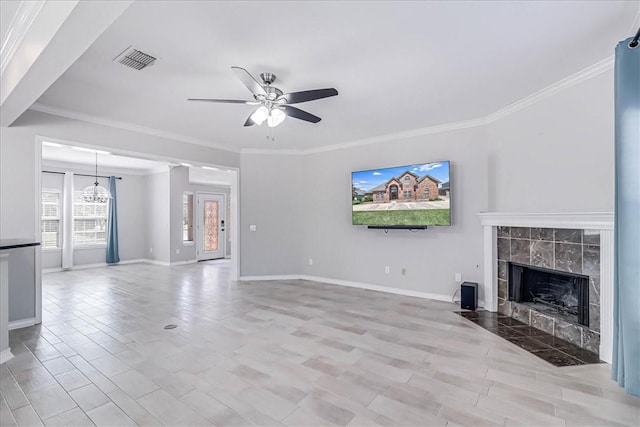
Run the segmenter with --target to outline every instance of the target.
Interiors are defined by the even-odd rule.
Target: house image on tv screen
[[[398,177],[392,178],[386,182],[365,192],[365,197],[370,196],[373,202],[388,202],[396,200],[401,201],[434,200],[438,198],[439,194],[439,185],[442,182],[430,175],[419,176],[410,171],[406,171]]]
[[[382,226],[410,226],[451,225],[449,170],[449,161],[436,162],[366,170],[352,172],[352,224],[357,225]]]

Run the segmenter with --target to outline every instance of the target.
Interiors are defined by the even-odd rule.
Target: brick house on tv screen
[[[429,175],[420,177],[412,172],[408,171],[398,177],[390,179],[389,181],[371,189],[366,194],[372,197],[373,202],[387,202],[396,200],[401,201],[429,200],[438,198],[439,194],[439,190],[438,185],[442,182],[437,179]]]

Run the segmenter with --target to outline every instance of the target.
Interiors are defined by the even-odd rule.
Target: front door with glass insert
[[[198,194],[198,204],[197,208],[198,216],[197,257],[198,261],[220,258],[224,257],[225,251],[225,219],[226,214],[225,197],[223,194],[201,194]]]
[[[390,188],[390,200],[397,200],[398,198],[398,186],[396,185],[391,185]]]

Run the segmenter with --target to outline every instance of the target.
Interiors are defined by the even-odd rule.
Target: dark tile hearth
[[[463,311],[455,312],[461,316],[533,354],[558,367],[601,363],[597,354],[584,349],[570,342],[566,341],[507,316],[497,313],[485,311]]]

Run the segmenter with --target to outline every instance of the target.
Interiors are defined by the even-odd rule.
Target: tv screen
[[[417,164],[352,172],[352,223],[356,225],[400,227],[447,226],[451,225],[450,202],[450,161]]]

